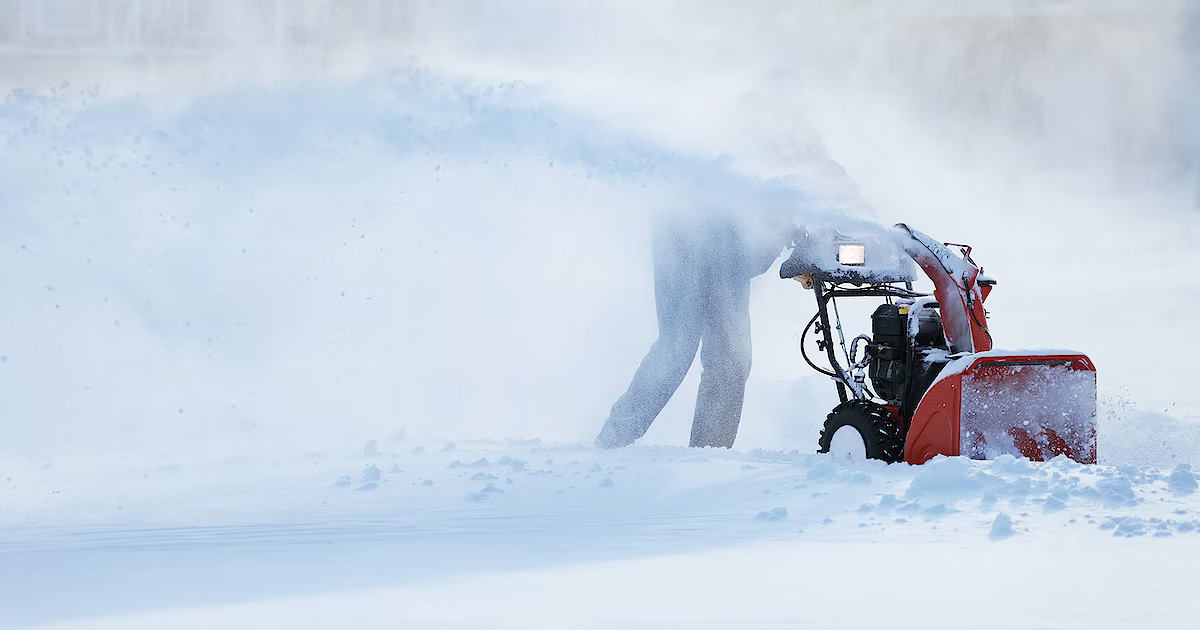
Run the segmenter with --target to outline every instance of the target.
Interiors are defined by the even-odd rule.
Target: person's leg
[[[613,405],[608,419],[596,440],[596,445],[603,448],[615,448],[629,445],[644,434],[678,388],[691,366],[700,342],[702,313],[701,275],[698,270],[703,254],[699,249],[695,231],[680,225],[656,226],[653,237],[653,249],[656,305],[659,336],[635,373],[628,389]]]
[[[745,247],[740,235],[733,225],[714,227],[706,248],[709,255],[704,275],[707,282],[702,334],[701,364],[703,368],[691,434],[690,447],[732,447],[736,437],[742,411],[745,389],[752,363],[751,330],[749,307],[750,274],[746,273]]]

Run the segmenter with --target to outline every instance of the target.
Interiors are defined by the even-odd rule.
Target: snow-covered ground
[[[921,467],[841,462],[813,454],[640,446],[613,452],[527,441],[490,441],[422,446],[400,439],[351,452],[314,452],[285,458],[248,455],[208,461],[184,461],[171,457],[116,466],[81,460],[50,467],[6,463],[0,470],[6,489],[0,581],[5,595],[0,624],[59,628],[364,627],[781,627],[820,623],[843,627],[898,626],[1186,628],[1200,608],[1190,591],[1200,546],[1200,495],[1190,467],[1081,466],[1063,458],[1042,464],[1004,457],[991,463],[944,457]],[[939,598],[931,610],[916,611],[913,598]]]
[[[0,134],[0,628],[606,627],[876,627],[1192,628],[1200,607],[1190,591],[1200,553],[1200,418],[1189,346],[1200,301],[1200,216],[1194,208],[1197,107],[1173,3],[1142,15],[1117,2],[1098,13],[1064,2],[1045,23],[996,0],[982,22],[917,1],[902,15],[884,3],[759,5],[513,2],[486,10],[477,2],[428,3],[409,59],[379,59],[357,49],[282,65],[268,55],[152,60],[46,58],[3,81]],[[610,453],[589,444],[655,335],[647,215],[717,197],[752,206],[770,196],[758,177],[791,175],[808,124],[860,185],[880,223],[907,222],[935,237],[968,242],[998,286],[987,302],[998,347],[1075,347],[1098,364],[1101,465],[939,459],[921,467],[843,462],[812,454],[822,419],[837,400],[831,383],[808,372],[795,348],[812,296],[770,271],[753,283],[754,368],[735,450],[685,450],[697,369],[639,444]],[[853,333],[866,332],[868,307],[840,311]],[[799,203],[798,220],[830,218]]]

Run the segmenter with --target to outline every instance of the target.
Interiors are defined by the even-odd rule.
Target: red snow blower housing
[[[801,352],[808,365],[835,381],[841,403],[828,415],[818,441],[820,453],[832,452],[841,457],[922,463],[937,455],[990,459],[1006,453],[1040,462],[1061,454],[1081,463],[1096,463],[1096,369],[1087,355],[1070,351],[995,351],[983,304],[996,283],[973,262],[970,246],[939,242],[901,223],[893,231],[854,239],[834,230],[822,232],[798,231],[792,255],[781,265],[780,277],[798,280],[815,294],[818,309],[801,336]],[[886,300],[872,314],[872,335],[859,335],[847,346],[837,308],[838,297],[881,297]],[[817,348],[827,354],[829,368],[816,365],[805,350],[805,338],[815,326]],[[914,261],[935,284],[933,296],[913,291]],[[833,328],[838,332],[839,344],[834,343]],[[836,318],[831,325],[830,305]]]

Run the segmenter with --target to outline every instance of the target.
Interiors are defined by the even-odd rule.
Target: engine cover
[[[872,314],[872,342],[870,349],[872,360],[868,370],[875,393],[890,404],[899,405],[903,397],[907,380],[908,350],[907,330],[908,326],[907,305],[882,304]]]

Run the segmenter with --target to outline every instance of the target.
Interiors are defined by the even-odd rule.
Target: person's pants
[[[652,239],[659,336],[638,368],[626,393],[616,401],[597,443],[603,446],[627,446],[645,433],[684,379],[700,347],[702,372],[689,445],[731,447],[737,434],[743,404],[744,392],[751,366],[751,332],[749,314],[750,279],[745,242],[735,226],[727,221],[693,224],[671,224],[656,227]]]

